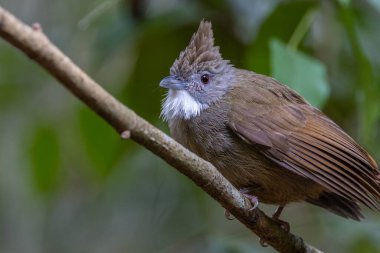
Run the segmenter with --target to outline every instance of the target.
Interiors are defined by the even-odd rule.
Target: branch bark
[[[55,46],[51,43],[38,26],[28,27],[0,6],[0,36],[24,53],[43,67],[63,85],[107,122],[120,134],[124,137],[130,138],[145,147],[192,180],[219,203],[242,223],[258,236],[278,251],[286,253],[316,253],[321,251],[305,243],[302,238],[286,232],[258,208],[250,212],[251,204],[244,197],[228,180],[224,178],[212,164],[198,157],[142,118],[137,115],[130,109],[123,105],[106,91],[77,66]]]

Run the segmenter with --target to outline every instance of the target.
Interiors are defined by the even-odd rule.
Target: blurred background
[[[238,252],[275,252],[270,248],[261,248],[257,238],[238,222],[225,220],[223,208],[182,175],[146,150],[130,141],[122,141],[112,129],[62,87],[42,69],[9,45],[0,39],[0,252],[18,253],[23,252],[139,253],[152,252],[166,253],[181,252],[233,253]],[[160,106],[164,93],[158,86],[160,79],[169,74],[169,66],[185,47],[202,18],[212,21],[216,40],[224,57],[236,66],[272,76],[294,88],[333,119],[364,146],[380,163],[380,70],[380,0],[292,1],[268,0],[206,0],[202,1],[168,0],[0,0],[1,5],[29,24],[39,21],[43,30],[59,48],[116,97],[156,126],[168,132],[166,124],[159,118]],[[301,236],[308,242],[327,252],[380,252],[380,213],[364,210],[367,219],[360,223],[341,218],[319,208],[304,204],[293,204],[285,209],[283,219],[290,222],[292,232]],[[275,207],[260,205],[268,213],[273,212]]]

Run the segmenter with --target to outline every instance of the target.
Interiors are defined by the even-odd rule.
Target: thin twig
[[[250,204],[231,183],[222,176],[212,164],[198,157],[143,119],[118,101],[93,80],[77,66],[55,46],[51,43],[41,30],[36,30],[24,24],[0,6],[0,36],[19,49],[44,68],[62,84],[89,107],[110,124],[118,133],[135,141],[159,156],[179,171],[188,177],[223,206],[230,213],[267,243],[280,252],[289,253],[313,253],[322,252],[306,244],[301,238],[286,232],[273,221],[257,208],[253,211],[249,211]]]

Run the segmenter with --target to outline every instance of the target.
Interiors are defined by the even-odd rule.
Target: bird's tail
[[[361,210],[357,203],[351,200],[349,200],[334,193],[330,192],[325,192],[320,195],[318,199],[307,199],[306,201],[317,206],[324,208],[342,217],[351,219],[359,221],[365,217],[361,214]]]

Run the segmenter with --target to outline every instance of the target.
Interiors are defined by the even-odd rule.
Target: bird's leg
[[[284,206],[279,206],[276,210],[274,214],[272,215],[272,219],[277,223],[287,232],[289,232],[290,228],[290,227],[289,223],[280,219],[280,216],[284,208]]]

